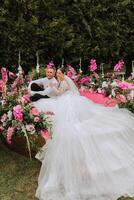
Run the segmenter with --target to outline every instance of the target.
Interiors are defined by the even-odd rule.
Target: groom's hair
[[[44,70],[53,69],[55,72],[56,70],[55,66],[54,66],[50,68],[47,68]]]

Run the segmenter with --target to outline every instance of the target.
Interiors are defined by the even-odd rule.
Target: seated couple
[[[57,88],[59,84],[59,82],[60,81],[56,80],[55,75],[56,75],[56,71],[55,67],[51,67],[53,68],[46,68],[45,73],[46,71],[46,77],[31,81],[28,88],[31,95],[30,100],[32,101],[36,101],[42,98],[48,98],[53,97],[57,95],[56,90],[55,92],[54,87]]]

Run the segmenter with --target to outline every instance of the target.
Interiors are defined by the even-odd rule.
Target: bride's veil
[[[69,86],[70,91],[74,92],[72,93],[75,94],[79,95],[79,93],[78,89],[72,80],[66,75],[65,74],[65,79]]]

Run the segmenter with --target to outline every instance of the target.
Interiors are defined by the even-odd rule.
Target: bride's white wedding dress
[[[114,200],[123,195],[134,195],[134,116],[130,112],[116,108],[108,108],[94,103],[84,97],[80,97],[73,83],[69,78],[65,77],[65,81],[62,81],[60,87],[57,91],[58,96],[50,99],[41,99],[38,101],[33,103],[40,111],[51,111],[55,113],[53,117],[53,139],[47,142],[48,148],[43,160],[38,182],[38,187],[36,193],[36,197],[40,200]]]

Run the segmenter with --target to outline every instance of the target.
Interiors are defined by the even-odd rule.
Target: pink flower
[[[116,100],[117,99],[119,103],[126,103],[127,101],[126,97],[124,95],[120,94],[116,96]]]
[[[105,97],[106,93],[104,89],[103,89],[102,88],[101,95],[102,93]]]
[[[16,93],[17,91],[17,85],[15,81],[11,86],[11,89],[13,93]]]
[[[99,79],[99,76],[94,70],[93,74],[96,79]]]
[[[7,131],[7,134],[6,139],[9,144],[11,144],[12,137],[14,133],[14,128],[13,127],[9,127]]]
[[[35,129],[34,125],[30,124],[28,125],[26,125],[26,130],[30,132],[31,132],[32,135],[35,131]]]
[[[46,140],[51,138],[51,137],[48,131],[46,130],[41,130],[41,134],[42,138],[44,138]]]
[[[96,60],[95,59],[91,59],[90,64],[90,71],[94,72],[97,68]]]
[[[124,65],[124,61],[121,59],[114,67],[114,71],[120,71]]]
[[[30,95],[25,95],[22,97],[22,101],[25,105],[26,104],[30,101],[29,96]]]
[[[75,69],[70,65],[66,65],[68,66],[68,69],[66,73],[69,78],[73,78],[73,77],[76,73]]]
[[[73,74],[69,71],[66,72],[66,73],[69,78],[72,78]]]
[[[79,73],[76,77],[75,75],[74,81],[75,83],[79,80],[80,76],[80,75]]]
[[[19,77],[17,77],[11,86],[12,92],[15,93],[17,92],[17,86],[19,83]]]
[[[40,113],[38,109],[34,107],[33,106],[30,110],[30,114],[31,113],[35,116],[39,116]]]
[[[1,71],[2,75],[2,79],[4,83],[6,83],[8,79],[7,71],[6,68],[2,68]]]
[[[1,118],[1,121],[2,123],[6,121],[7,119],[7,115],[8,114],[4,113]]]
[[[118,81],[117,83],[118,87],[122,89],[122,90],[133,89],[134,89],[134,85],[131,83]]]
[[[4,84],[3,80],[0,80],[0,92],[3,92]]]
[[[15,74],[13,72],[9,72],[9,76],[11,79],[15,77]]]
[[[46,69],[47,67],[47,69],[55,67],[54,66],[54,65],[53,61],[50,61],[47,65]]]
[[[34,119],[34,122],[39,122],[40,120],[40,118],[36,116]]]
[[[20,75],[18,78],[18,80],[19,84],[23,85],[24,84],[24,80],[23,75]]]
[[[97,90],[99,94],[101,94],[105,96],[105,90],[100,88],[97,89],[99,90]]]
[[[83,84],[87,82],[90,82],[91,81],[90,77],[86,76],[88,77],[85,77],[81,78],[80,83]]]
[[[66,65],[68,66],[68,70],[72,73],[72,75],[76,74],[76,72],[74,68],[70,65]]]
[[[22,105],[18,105],[14,107],[13,108],[13,114],[16,120],[20,121],[21,123],[23,120],[23,110],[21,106]]]

